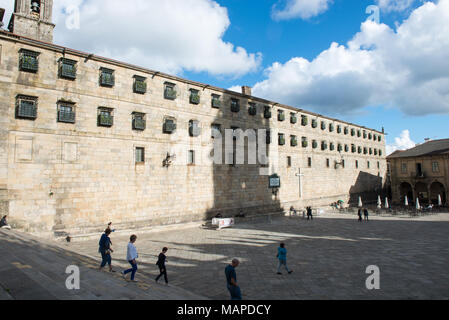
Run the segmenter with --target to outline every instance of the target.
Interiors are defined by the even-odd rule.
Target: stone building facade
[[[422,206],[430,204],[438,205],[438,197],[440,197],[442,204],[446,205],[449,198],[449,139],[443,140],[436,140],[427,142],[405,151],[398,151],[388,156],[389,171],[393,202],[401,204],[405,204],[405,196],[410,204],[414,204],[417,198]]]
[[[20,229],[48,236],[83,233],[101,230],[107,222],[129,227],[142,227],[204,220],[220,213],[225,217],[242,211],[246,214],[262,214],[309,206],[327,206],[339,200],[348,202],[360,196],[377,198],[384,186],[386,174],[385,141],[383,132],[378,131],[252,96],[249,86],[238,93],[51,44],[45,32],[31,39],[15,33],[20,29],[12,25],[14,32],[0,31],[0,214],[9,214],[9,221]],[[235,164],[235,157],[221,144],[225,164],[214,163],[211,159],[217,151],[217,138],[213,127],[226,136],[226,129],[269,129],[271,139],[258,140],[257,147],[266,146],[268,165],[261,157],[256,164]],[[282,181],[279,190],[268,188],[270,174],[277,174]],[[249,141],[237,137],[235,150],[241,144],[248,151]],[[44,8],[51,8],[51,1],[40,1]],[[246,150],[245,159],[250,157]]]

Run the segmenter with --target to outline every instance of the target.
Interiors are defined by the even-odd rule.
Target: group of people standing
[[[369,221],[369,213],[367,208],[359,208],[358,213],[358,220],[359,222],[363,222],[362,213],[364,217],[364,219],[365,221]]]
[[[109,267],[109,272],[116,272],[112,267],[112,260],[111,255],[114,251],[111,246],[112,246],[112,242],[109,236],[114,231],[110,229],[112,228],[110,223],[107,228],[102,235],[99,242],[99,253],[101,254],[102,260],[100,267],[101,271],[107,264]],[[131,235],[130,240],[127,246],[127,250],[126,259],[131,267],[121,273],[124,279],[127,280],[127,275],[131,273],[130,282],[139,282],[135,278],[138,268],[137,264],[138,254],[135,244],[137,240],[137,235]],[[168,248],[164,247],[158,257],[156,264],[159,268],[160,274],[155,280],[157,282],[163,275],[166,284],[168,285],[168,280],[166,266],[166,255]]]

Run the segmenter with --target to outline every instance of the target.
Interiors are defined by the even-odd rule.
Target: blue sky
[[[449,137],[447,126],[449,113],[449,0],[199,0],[55,0],[53,19],[56,26],[54,43],[61,45],[131,63],[220,87],[237,90],[240,85],[253,86],[253,95],[348,121],[379,130],[384,126],[390,151],[411,147],[427,138],[437,139]],[[369,16],[365,11],[369,5],[376,5],[380,14],[380,21],[366,21]],[[0,6],[6,8],[5,23],[9,20],[14,0],[0,0]]]

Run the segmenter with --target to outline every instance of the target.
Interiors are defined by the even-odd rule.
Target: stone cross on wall
[[[299,173],[296,174],[296,175],[299,179],[299,196],[301,199],[303,195],[302,194],[303,189],[302,186],[302,182],[304,175],[303,173],[302,175],[301,168],[299,168]]]

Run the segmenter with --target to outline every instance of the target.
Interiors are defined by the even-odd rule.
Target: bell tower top
[[[16,34],[47,42],[53,42],[53,30],[55,26],[52,22],[52,18],[53,0],[15,0],[14,10],[9,25],[9,31],[10,31]]]

